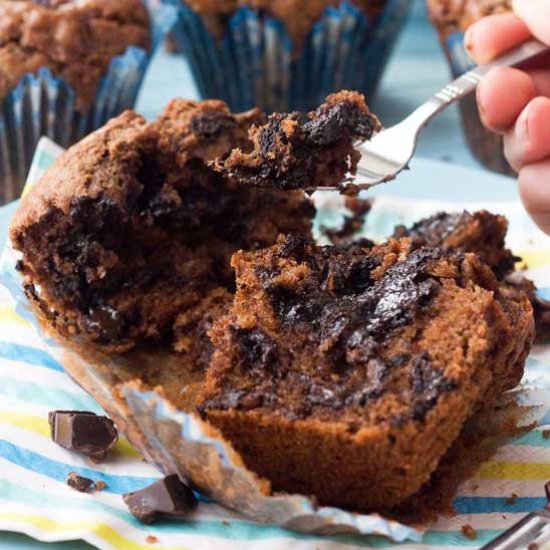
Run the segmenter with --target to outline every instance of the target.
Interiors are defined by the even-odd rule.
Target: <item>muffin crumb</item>
[[[475,529],[470,525],[466,524],[461,527],[461,529],[463,536],[464,536],[470,540],[476,540],[477,538],[477,533]]]
[[[506,499],[506,504],[509,505],[515,505],[517,501],[518,497],[518,495],[517,493],[513,493],[508,497]]]

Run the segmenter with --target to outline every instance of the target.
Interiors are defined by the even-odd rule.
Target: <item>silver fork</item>
[[[447,85],[428,100],[403,121],[396,125],[377,134],[372,140],[357,145],[356,149],[362,153],[356,176],[348,182],[357,188],[364,189],[393,179],[402,171],[406,169],[415,152],[420,132],[435,116],[444,110],[450,105],[460,100],[475,90],[482,78],[493,68],[499,66],[515,67],[549,50],[549,47],[536,40],[530,40],[504,54],[490,63],[474,68]]]

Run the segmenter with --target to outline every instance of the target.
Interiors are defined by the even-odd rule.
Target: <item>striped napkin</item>
[[[540,412],[542,426],[502,448],[491,461],[483,465],[475,477],[462,486],[455,501],[457,516],[440,520],[425,533],[420,541],[396,545],[385,539],[369,536],[313,537],[258,525],[211,502],[201,501],[197,510],[184,522],[162,522],[149,526],[142,525],[129,514],[121,498],[124,493],[144,487],[159,477],[159,473],[145,462],[123,438],[119,443],[112,459],[102,464],[95,464],[50,442],[47,412],[54,409],[75,409],[102,412],[99,406],[68,377],[47,350],[47,344],[40,339],[27,312],[20,305],[21,294],[13,270],[13,254],[5,253],[0,264],[0,530],[20,532],[44,541],[84,540],[104,550],[203,550],[278,550],[291,547],[295,550],[324,550],[397,547],[411,549],[433,548],[452,549],[463,547],[479,548],[528,512],[545,506],[543,485],[550,477],[550,443],[543,425],[550,422],[550,403],[544,390],[550,387],[550,346],[537,346],[529,359],[526,379],[540,389],[533,394],[545,403]],[[436,211],[485,208],[505,214],[511,220],[509,245],[526,260],[530,275],[550,300],[550,240],[537,231],[519,205],[512,203],[490,204],[464,204],[403,200],[383,196],[377,200],[363,231],[376,239],[388,234],[396,223],[408,223]],[[64,483],[69,471],[106,483],[105,490],[90,494],[77,493]],[[39,146],[29,179],[33,183],[59,153],[59,149],[46,140]],[[319,199],[322,225],[338,224],[342,217],[341,209],[335,209],[337,198]],[[462,534],[465,524],[476,530],[476,539],[472,540]]]

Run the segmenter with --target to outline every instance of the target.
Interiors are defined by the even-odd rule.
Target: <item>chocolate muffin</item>
[[[319,502],[366,512],[393,508],[422,487],[459,434],[465,421],[481,407],[490,405],[500,394],[518,384],[533,337],[533,308],[525,296],[519,301],[505,298],[492,271],[474,255],[426,247],[411,252],[409,240],[392,240],[371,249],[347,251],[332,247],[318,247],[302,236],[288,236],[268,250],[235,253],[232,262],[237,277],[237,293],[230,314],[216,321],[210,335],[215,350],[208,371],[200,412],[235,446],[249,468],[271,481],[274,490],[316,495]]]
[[[509,12],[512,8],[511,4],[511,0],[427,0],[430,14],[439,31],[445,36],[447,36],[458,31],[465,32],[471,24],[484,17],[490,15]]]
[[[274,244],[279,233],[298,233],[310,235],[313,206],[302,190],[286,192],[278,189],[257,189],[225,177],[217,168],[237,148],[244,156],[255,147],[248,137],[253,125],[261,127],[266,118],[257,110],[234,116],[223,103],[214,100],[202,103],[174,100],[155,122],[149,123],[132,111],[124,114],[64,154],[22,202],[11,228],[13,246],[24,253],[20,268],[25,277],[27,293],[59,332],[118,351],[128,350],[141,340],[156,341],[178,333],[176,347],[186,350],[185,334],[190,328],[200,330],[193,322],[192,308],[204,309],[207,300],[222,289],[231,292],[235,285],[229,260],[238,249],[257,249]],[[363,118],[334,117],[329,113],[348,110],[348,94],[342,94],[340,103],[335,95],[319,110],[318,125],[326,121],[338,138],[338,153],[331,149],[316,157],[321,167],[347,163],[352,140],[364,123]],[[265,174],[273,167],[268,157],[265,165],[257,168]]]
[[[44,67],[49,68],[54,75],[64,78],[75,91],[77,109],[84,112],[93,101],[100,79],[106,72],[113,57],[125,52],[129,46],[137,46],[149,51],[151,43],[149,17],[142,0],[84,0],[76,2],[72,0],[16,0],[0,0],[0,100],[17,86],[23,76]]]
[[[164,0],[178,11],[179,19],[173,30],[173,37],[188,60],[201,97],[224,99],[233,110],[240,111],[257,105],[268,112],[299,111],[303,113],[313,109],[328,95],[341,89],[355,89],[368,96],[374,92],[413,0]]]
[[[470,25],[485,16],[501,13],[505,13],[511,10],[511,0],[427,0],[429,15],[439,35],[440,41],[450,66],[452,74],[455,78],[466,72],[475,66],[464,47],[464,34]],[[475,95],[471,94],[462,100],[459,105],[464,133],[471,151],[476,158],[490,170],[509,175],[515,174],[504,156],[502,137],[491,132],[485,128],[480,119]]]
[[[175,14],[166,6],[153,8],[153,0],[0,0],[0,184],[0,205],[20,197],[39,139],[45,135],[60,146],[67,148],[127,109],[133,108],[153,51]]]

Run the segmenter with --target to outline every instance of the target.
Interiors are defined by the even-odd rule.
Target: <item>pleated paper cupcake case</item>
[[[202,97],[224,99],[234,111],[242,111],[257,105],[268,111],[309,110],[324,99],[329,93],[343,88],[356,89],[368,95],[373,92],[388,59],[397,35],[406,17],[411,0],[389,0],[385,11],[377,18],[367,18],[360,9],[345,1],[338,7],[328,7],[320,21],[316,23],[301,47],[298,57],[294,56],[293,46],[283,24],[248,7],[241,8],[228,20],[224,37],[219,41],[207,31],[200,16],[180,0],[163,0],[177,7],[179,15],[175,35],[188,59]]]
[[[175,13],[172,7],[161,5],[153,8],[154,0],[146,0],[153,21],[151,54],[137,46],[130,46],[124,54],[113,57],[107,72],[100,81],[94,100],[88,110],[79,113],[76,106],[76,94],[72,87],[61,77],[54,76],[49,68],[43,67],[34,74],[25,75],[17,86],[1,103],[0,120],[0,203],[5,203],[18,197],[30,166],[34,151],[40,137],[47,136],[63,147],[68,147],[125,110],[133,108],[150,60],[153,53],[175,21]]]

